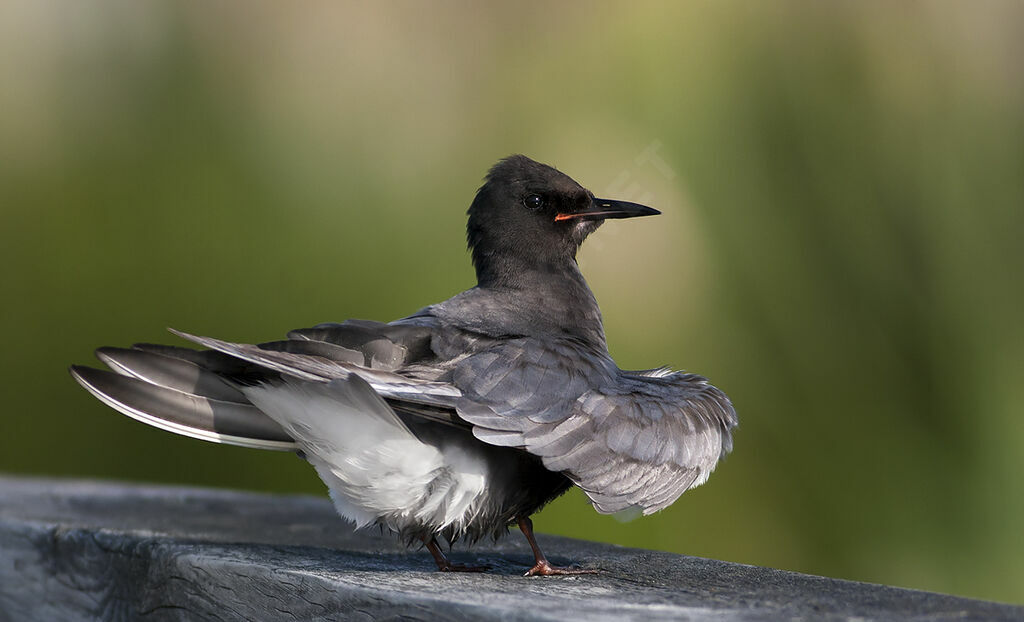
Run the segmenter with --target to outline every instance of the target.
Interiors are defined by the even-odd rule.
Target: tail
[[[104,403],[125,415],[158,428],[202,440],[261,449],[295,451],[299,447],[278,424],[249,402],[241,392],[223,379],[225,375],[242,378],[255,372],[246,362],[215,352],[137,343],[132,349],[101,347],[96,353],[98,358],[114,371],[100,370],[78,365],[70,367],[70,374],[87,390]]]

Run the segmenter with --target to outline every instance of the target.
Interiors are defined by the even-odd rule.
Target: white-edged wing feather
[[[367,368],[359,365],[331,360],[320,357],[275,350],[265,350],[255,345],[234,343],[208,337],[197,336],[171,329],[171,332],[187,340],[298,379],[314,381],[325,381],[335,379],[347,379],[354,375],[364,380],[383,397],[436,406],[449,406],[462,394],[451,384],[413,379],[389,371]]]
[[[203,397],[149,383],[135,377],[74,365],[71,369],[72,376],[87,390],[102,402],[131,418],[164,430],[203,440],[252,448],[294,451],[297,445],[277,425],[251,405]]]

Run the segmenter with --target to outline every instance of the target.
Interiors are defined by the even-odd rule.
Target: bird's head
[[[468,211],[467,238],[480,285],[516,279],[516,271],[527,269],[556,272],[560,267],[575,260],[576,253],[585,238],[607,219],[660,214],[656,209],[629,202],[595,198],[591,192],[557,169],[521,155],[513,155],[500,161],[491,169]]]

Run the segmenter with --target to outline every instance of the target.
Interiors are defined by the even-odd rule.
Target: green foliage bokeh
[[[95,346],[171,341],[165,326],[247,342],[277,339],[288,329],[344,318],[395,319],[474,284],[463,235],[465,210],[486,169],[501,156],[521,152],[560,168],[599,194],[645,202],[665,212],[657,219],[607,224],[585,245],[580,262],[602,306],[612,355],[627,369],[667,364],[705,374],[732,396],[741,416],[735,452],[708,482],[659,515],[624,524],[596,514],[577,493],[551,504],[535,521],[541,531],[842,577],[1024,603],[1024,416],[1024,278],[1024,73],[1024,11],[1019,3],[785,3],[345,4],[13,2],[0,9],[0,321],[4,329],[0,470],[11,473],[154,481],[322,494],[314,472],[293,456],[224,447],[172,436],[115,414],[72,383],[65,367],[90,360]]]

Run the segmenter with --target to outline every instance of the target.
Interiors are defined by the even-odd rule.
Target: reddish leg
[[[564,575],[597,574],[598,570],[567,567],[562,567],[552,566],[541,551],[534,537],[532,520],[527,517],[520,517],[518,521],[519,528],[527,539],[531,547],[535,557],[535,565],[526,572],[523,576],[535,576],[539,575],[543,576]]]
[[[484,572],[491,567],[486,565],[478,566],[472,566],[461,564],[457,564],[450,562],[441,549],[433,536],[428,539],[423,537],[424,543],[434,558],[440,572]]]

